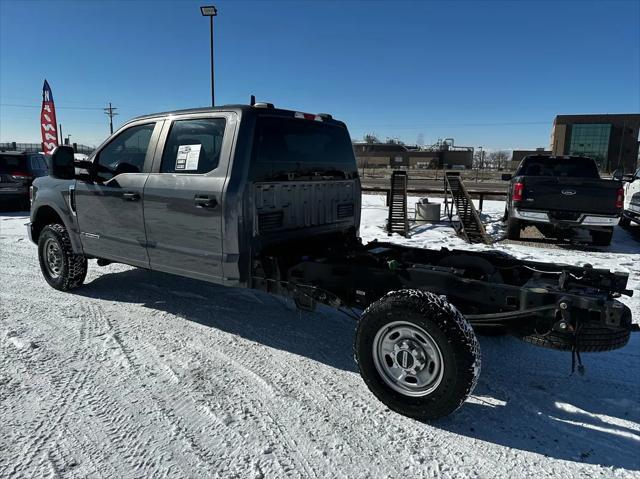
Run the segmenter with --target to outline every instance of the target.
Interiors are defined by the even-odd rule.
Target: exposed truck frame
[[[300,309],[313,309],[318,302],[335,307],[358,320],[355,353],[360,371],[370,390],[391,409],[422,420],[445,416],[459,407],[473,390],[480,371],[480,349],[473,330],[513,334],[536,345],[570,351],[578,355],[584,351],[605,351],[622,347],[629,339],[632,313],[616,298],[633,293],[626,288],[628,275],[595,268],[523,261],[496,251],[427,250],[379,242],[363,244],[357,234],[360,221],[360,186],[352,150],[348,166],[335,177],[316,173],[302,179],[288,172],[285,179],[252,179],[248,165],[255,160],[251,152],[259,115],[280,121],[322,122],[333,129],[346,127],[330,117],[259,107],[242,106],[165,113],[134,119],[131,126],[156,122],[145,162],[146,185],[133,193],[123,188],[130,172],[103,182],[92,171],[103,146],[85,162],[75,164],[70,149],[60,146],[51,159],[51,177],[35,182],[29,232],[31,239],[38,244],[41,268],[47,283],[56,288],[67,291],[83,284],[88,258],[98,258],[98,264],[120,262],[234,286],[247,287],[293,298]],[[221,223],[221,277],[208,276],[207,263],[216,255],[203,253],[201,269],[183,273],[167,263],[153,262],[157,243],[152,236],[137,241],[136,247],[149,252],[150,263],[122,259],[123,251],[101,250],[100,231],[87,231],[92,212],[83,210],[82,195],[99,194],[101,198],[121,194],[124,200],[146,200],[148,184],[158,184],[149,203],[181,193],[192,177],[177,175],[163,177],[158,165],[173,122],[191,118],[202,119],[210,116],[228,121],[222,152],[218,169],[194,179],[199,184],[224,185],[218,190],[195,190],[195,214],[189,213],[184,203],[168,204],[167,212],[157,223],[145,214],[146,231],[162,235],[168,213],[198,234],[217,217]],[[166,186],[178,176],[181,186]],[[89,171],[78,174],[74,166]]]

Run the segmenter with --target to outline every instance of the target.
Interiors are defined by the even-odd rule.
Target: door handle
[[[196,207],[203,208],[215,208],[218,203],[216,199],[212,196],[202,195],[196,195],[194,198],[194,203]]]
[[[138,201],[140,198],[140,194],[135,192],[124,192],[122,196],[124,200],[129,201]]]

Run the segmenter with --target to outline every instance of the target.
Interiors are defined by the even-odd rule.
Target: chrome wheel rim
[[[45,242],[43,250],[44,256],[44,261],[48,274],[53,278],[57,278],[62,274],[63,257],[61,248],[57,241],[52,238],[48,238]]]
[[[441,351],[434,339],[422,328],[409,322],[397,321],[386,325],[377,332],[373,342],[373,356],[376,369],[386,384],[394,390],[404,395],[412,397],[419,397],[427,395],[434,391],[441,383],[444,371],[444,364]]]

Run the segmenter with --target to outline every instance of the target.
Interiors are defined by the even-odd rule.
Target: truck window
[[[355,159],[351,142],[348,132],[344,127],[323,122],[308,120],[261,116],[257,120],[253,149],[253,156],[251,168],[253,179],[268,179],[289,173],[321,173],[331,170],[355,172]]]
[[[46,168],[46,164],[43,155],[31,155],[30,157],[31,169],[34,170],[45,170]]]
[[[199,174],[207,173],[215,169],[219,162],[226,122],[225,118],[209,118],[205,119],[178,120],[174,121],[168,136],[162,159],[160,173],[176,173]]]
[[[137,173],[142,172],[147,151],[152,133],[155,127],[155,123],[149,123],[128,128],[117,136],[99,152],[97,159],[98,169],[98,175],[103,179],[107,180],[121,173]]]
[[[585,157],[581,158],[546,158],[525,158],[522,163],[516,175],[517,176],[542,176],[565,177],[599,178],[599,175],[596,163],[590,158]]]

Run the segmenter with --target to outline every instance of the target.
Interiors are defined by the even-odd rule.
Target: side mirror
[[[57,146],[49,158],[49,175],[58,179],[72,179],[75,177],[74,156],[74,151],[72,147],[68,146]]]
[[[501,177],[503,181],[510,181],[512,179],[512,175],[507,173],[506,174],[502,174]]]
[[[619,181],[623,179],[624,174],[622,169],[617,169],[613,172],[612,176],[614,180],[618,180]]]

